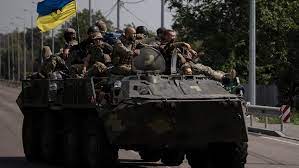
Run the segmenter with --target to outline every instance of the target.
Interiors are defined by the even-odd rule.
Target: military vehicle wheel
[[[40,139],[39,132],[40,134],[39,127],[39,120],[38,120],[31,114],[25,114],[24,117],[22,131],[22,135],[23,147],[26,158],[29,162],[36,162],[40,161]]]
[[[246,163],[247,153],[247,143],[236,144],[234,143],[219,143],[215,144],[210,144],[209,147],[202,149],[196,150],[187,155],[187,158],[190,165],[193,168],[201,167],[202,168],[216,168],[221,167],[240,168],[244,168]]]
[[[161,158],[161,153],[160,151],[152,150],[141,150],[143,151],[139,151],[139,154],[142,160],[146,162],[158,162]]]
[[[56,152],[57,147],[56,140],[55,123],[54,114],[50,112],[45,112],[42,117],[41,128],[41,155],[43,160],[47,162],[52,164],[55,163],[55,157],[57,154],[57,150]]]
[[[71,168],[78,167],[81,165],[81,164],[80,159],[81,161],[80,154],[80,147],[81,145],[79,137],[80,137],[80,133],[79,124],[77,120],[77,116],[75,115],[68,115],[70,116],[66,116],[64,127],[65,132],[63,136],[63,160],[65,167]]]
[[[86,122],[86,127],[87,129],[85,138],[85,142],[84,144],[86,145],[85,152],[87,168],[112,168],[116,167],[116,163],[118,158],[118,151],[117,149],[112,147],[112,146],[108,141],[107,137],[103,128],[100,123],[102,123],[97,119],[97,115],[93,117],[89,117],[89,118]]]
[[[174,150],[165,150],[167,151],[163,151],[161,157],[161,162],[166,165],[169,166],[178,166],[182,164],[184,160],[184,156],[185,156],[184,152],[182,152]]]

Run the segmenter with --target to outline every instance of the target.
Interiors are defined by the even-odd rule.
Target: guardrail
[[[269,117],[276,117],[280,118],[280,131],[283,132],[284,130],[284,122],[286,122],[290,117],[290,108],[289,106],[275,107],[264,106],[254,105],[247,104],[247,115],[250,115],[250,126],[253,127],[253,116],[264,117],[265,119],[265,121],[264,126],[266,130],[268,127],[269,122],[268,121]]]

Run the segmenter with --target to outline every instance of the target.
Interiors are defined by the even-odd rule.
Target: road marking
[[[299,144],[297,143],[295,143],[287,141],[277,139],[269,137],[262,137],[260,138],[271,140],[280,142],[293,145],[298,146],[299,146]]]

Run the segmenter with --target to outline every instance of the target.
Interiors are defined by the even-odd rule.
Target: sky
[[[28,10],[33,12],[34,16],[34,23],[37,16],[36,11],[36,3],[41,0],[0,0],[0,32],[7,32],[9,27],[11,32],[15,27],[23,28],[24,21],[20,18],[24,18],[27,27],[31,26],[30,25],[30,12],[25,12],[24,9]],[[143,0],[145,1],[137,4],[125,4],[125,8],[129,10],[133,15],[126,10],[121,8],[121,26],[123,29],[124,24],[128,24],[133,22],[136,26],[143,25],[147,26],[151,30],[155,30],[160,27],[161,23],[161,13],[160,15],[161,7],[161,0]],[[92,0],[92,7],[96,10],[101,10],[105,15],[111,9],[116,2],[116,0]],[[165,6],[165,27],[170,29],[172,22],[172,17],[170,11]],[[80,10],[84,8],[88,8],[88,0],[77,0]],[[114,10],[108,17],[114,24],[116,27],[116,7]],[[140,0],[122,0],[125,2],[135,2]],[[35,4],[31,3],[34,1]],[[138,19],[135,17],[137,15]],[[15,18],[19,17],[19,19]]]

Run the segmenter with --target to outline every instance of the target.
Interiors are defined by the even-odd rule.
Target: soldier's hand
[[[191,45],[187,43],[183,43],[185,47],[189,50],[191,50]]]
[[[140,50],[138,49],[134,51],[134,55],[132,56],[136,57],[140,55]]]
[[[83,75],[85,75],[87,72],[87,68],[85,67],[84,66],[82,71]]]

